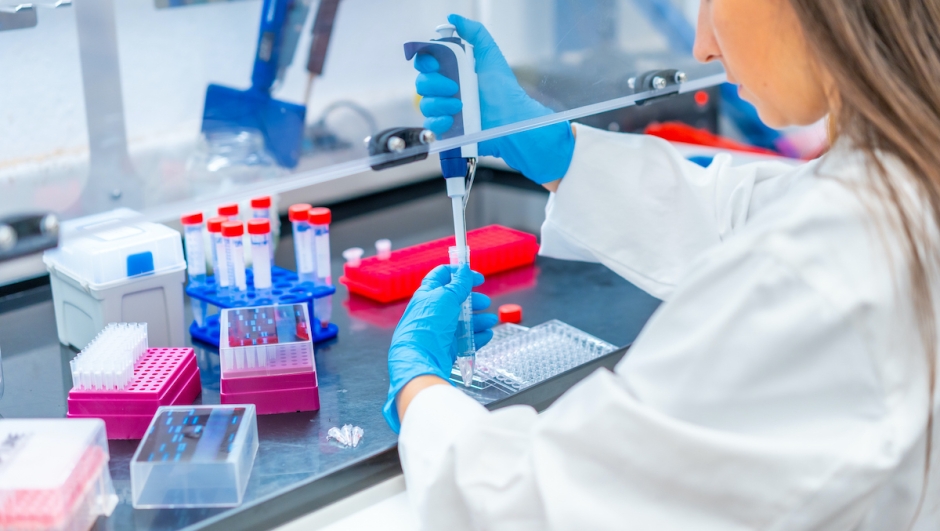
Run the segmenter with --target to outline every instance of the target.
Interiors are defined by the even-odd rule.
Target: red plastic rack
[[[108,439],[141,439],[159,406],[192,404],[201,391],[201,381],[193,348],[151,348],[136,364],[133,378],[125,390],[111,391],[72,389],[68,397],[68,418],[102,418],[105,422]]]
[[[422,280],[434,267],[449,263],[448,249],[455,245],[455,237],[449,237],[393,251],[388,259],[383,260],[375,256],[363,259],[358,266],[352,267],[347,264],[344,269],[344,276],[339,279],[352,292],[382,303],[387,303],[411,297],[420,285]],[[471,267],[484,275],[491,275],[534,263],[539,247],[537,240],[534,235],[498,225],[491,225],[468,232],[468,244],[470,248]]]

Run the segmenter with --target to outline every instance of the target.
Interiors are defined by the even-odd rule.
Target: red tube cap
[[[213,233],[221,233],[221,228],[222,224],[229,221],[228,218],[222,217],[212,217],[207,222],[207,228],[208,232]]]
[[[248,221],[247,225],[248,229],[248,233],[252,235],[264,235],[269,234],[271,230],[270,223],[269,219],[259,218]]]
[[[221,225],[221,229],[223,237],[238,237],[244,235],[244,224],[241,222],[227,221]]]
[[[223,205],[218,208],[218,212],[219,216],[237,216],[239,213],[239,207],[237,203]]]
[[[308,204],[296,204],[291,206],[288,210],[288,217],[291,222],[304,222],[308,221],[309,215],[309,210],[313,207]]]
[[[270,196],[265,196],[252,199],[250,203],[252,209],[266,209],[271,207],[272,201]]]
[[[500,306],[498,310],[498,318],[501,323],[506,323],[519,324],[522,320],[522,307],[515,304],[506,304]]]
[[[331,222],[331,210],[327,208],[318,207],[309,209],[309,222],[314,225],[329,225]]]
[[[181,217],[181,223],[184,225],[201,225],[203,222],[203,214],[200,212],[185,215]]]

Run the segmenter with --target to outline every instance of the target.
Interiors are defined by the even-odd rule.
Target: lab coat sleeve
[[[455,388],[439,386],[417,395],[404,418],[399,447],[408,488],[425,529],[513,529],[702,531],[816,529],[854,529],[865,510],[871,494],[906,446],[897,440],[914,431],[893,422],[855,318],[837,310],[790,269],[771,257],[752,255],[714,269],[679,289],[675,300],[662,307],[614,374],[602,369],[581,382],[540,415],[520,405],[489,413]]]
[[[656,137],[607,132],[578,124],[576,146],[570,167],[555,193],[550,197],[542,230],[542,255],[569,260],[599,262],[654,296],[667,299],[690,262],[704,251],[717,244],[743,226],[758,188],[778,188],[772,181],[793,170],[792,166],[779,162],[761,162],[732,167],[730,155],[720,153],[707,169],[688,161],[669,143]]]

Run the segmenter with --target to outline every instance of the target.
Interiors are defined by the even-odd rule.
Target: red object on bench
[[[692,127],[680,122],[667,122],[665,123],[654,123],[647,126],[644,132],[649,135],[655,136],[670,141],[684,143],[757,154],[780,156],[780,154],[770,150],[742,143]]]
[[[449,264],[448,249],[455,245],[455,237],[449,237],[393,251],[388,259],[382,260],[375,256],[362,259],[360,265],[352,267],[348,264],[344,267],[344,276],[339,279],[351,292],[382,303],[387,303],[412,297],[423,279],[435,266]],[[533,264],[539,248],[537,240],[534,235],[498,225],[492,225],[468,232],[471,268],[485,276]]]

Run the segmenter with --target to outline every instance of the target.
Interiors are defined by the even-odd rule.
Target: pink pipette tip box
[[[108,439],[141,439],[159,406],[192,404],[201,391],[201,381],[193,348],[151,348],[135,365],[133,378],[125,389],[109,391],[80,389],[73,388],[68,395],[68,418],[102,418],[105,422]]]
[[[311,339],[311,326],[306,303],[246,308],[223,309],[220,320],[221,404],[254,404],[258,415],[319,410],[319,400],[313,343]]]

